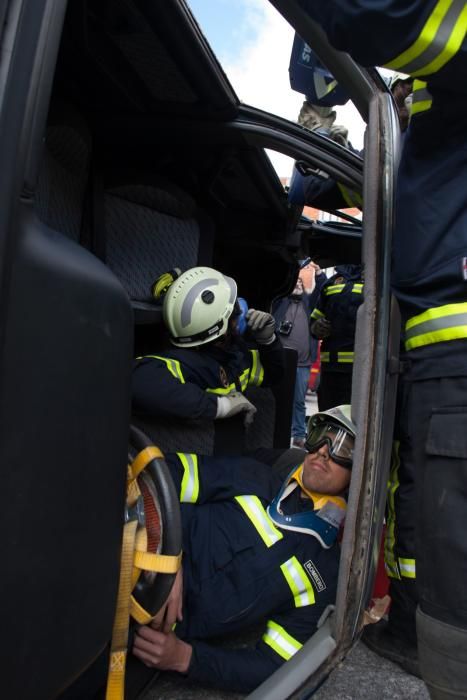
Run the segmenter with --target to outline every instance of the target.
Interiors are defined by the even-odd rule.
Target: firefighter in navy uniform
[[[268,467],[249,458],[215,458],[184,454],[167,456],[176,487],[180,490],[183,530],[183,579],[179,576],[168,604],[151,625],[139,628],[132,652],[146,664],[164,670],[175,670],[200,683],[242,692],[251,691],[298,651],[314,632],[320,616],[335,599],[339,560],[339,549],[336,538],[345,513],[345,496],[350,479],[355,431],[350,415],[350,406],[340,406],[314,416],[309,421],[306,446],[308,451],[303,463],[294,467],[284,482]],[[238,649],[223,648],[208,639],[239,632],[259,622],[264,624],[263,634],[255,647]],[[171,628],[178,618],[175,633]]]
[[[401,468],[411,473],[415,503],[408,509],[413,515],[402,525],[407,534],[414,533],[413,547],[395,560],[394,573],[401,583],[416,578],[419,601],[416,616],[418,653],[422,675],[433,698],[467,697],[467,607],[465,597],[467,574],[467,347],[467,79],[467,5],[465,0],[413,0],[409,4],[394,0],[306,0],[307,13],[322,26],[335,48],[348,52],[362,65],[380,65],[412,75],[414,80],[411,120],[405,139],[399,168],[394,231],[392,283],[401,308],[404,326],[405,370],[402,381],[401,411],[398,418],[403,449]],[[390,656],[391,637],[380,636],[380,653]],[[414,619],[407,615],[407,638]],[[393,636],[392,649],[405,638]]]
[[[252,420],[256,409],[242,393],[250,386],[268,386],[281,380],[284,369],[283,347],[276,337],[274,318],[268,313],[252,309],[243,312],[237,299],[237,286],[234,280],[211,268],[197,267],[186,271],[173,281],[163,298],[163,316],[173,348],[169,351],[137,358],[132,379],[133,409],[140,415],[152,417],[166,417],[223,419],[244,411],[246,423]],[[244,323],[248,337],[254,341],[254,348],[250,347],[240,334],[239,324]]]
[[[347,264],[335,267],[336,272],[322,288],[319,300],[311,315],[311,324],[310,329],[313,336],[322,340],[320,356],[321,364],[321,375],[318,390],[318,402],[319,410],[325,410],[335,405],[349,402],[351,397],[351,387],[354,351],[354,344],[357,310],[363,299],[362,269],[360,265]]]

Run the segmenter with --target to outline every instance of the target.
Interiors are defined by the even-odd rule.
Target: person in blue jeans
[[[276,321],[276,331],[280,337],[283,347],[296,350],[298,354],[291,433],[293,447],[304,447],[306,432],[306,415],[305,398],[307,390],[311,367],[316,359],[318,350],[318,340],[312,337],[309,329],[310,315],[318,301],[321,289],[327,280],[326,276],[315,262],[310,261],[305,267],[301,268],[293,292],[288,296],[274,301],[272,312]]]

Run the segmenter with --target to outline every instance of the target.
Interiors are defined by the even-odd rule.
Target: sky
[[[243,102],[276,114],[296,122],[304,97],[290,88],[288,70],[294,34],[293,30],[268,0],[186,0],[239,98]],[[360,150],[363,146],[364,124],[355,108],[349,103],[343,107],[336,107],[337,123],[344,123],[349,130],[349,138],[353,146]],[[292,172],[292,159],[267,151],[279,175],[286,177]]]

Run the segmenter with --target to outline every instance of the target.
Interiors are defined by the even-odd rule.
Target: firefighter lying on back
[[[256,409],[242,394],[248,387],[270,385],[280,380],[284,370],[284,357],[281,342],[276,338],[274,318],[268,313],[242,307],[243,300],[237,299],[237,286],[234,280],[211,268],[197,267],[188,270],[175,279],[166,291],[163,302],[163,316],[173,348],[168,351],[137,358],[132,383],[133,410],[140,415],[151,417],[174,416],[184,418],[226,418],[245,411],[245,423],[251,422]],[[240,334],[245,329],[256,345],[250,349]]]
[[[290,659],[312,635],[323,612],[335,599],[339,561],[339,549],[336,540],[345,512],[345,496],[350,479],[355,431],[350,415],[350,406],[341,406],[314,415],[309,422],[306,446],[308,451],[303,463],[294,467],[284,482],[268,467],[249,458],[216,458],[179,454],[167,457],[176,487],[180,490],[183,530],[183,579],[180,571],[167,604],[150,625],[140,627],[135,637],[133,653],[147,665],[163,670],[179,671],[195,682],[247,693],[260,684],[286,660]],[[254,648],[229,649],[209,644],[208,639],[239,632],[259,622],[264,623],[263,635]]]

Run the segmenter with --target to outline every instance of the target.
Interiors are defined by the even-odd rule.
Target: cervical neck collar
[[[276,526],[282,529],[305,533],[314,536],[320,543],[322,547],[328,549],[333,545],[336,539],[341,525],[345,517],[346,503],[344,499],[339,497],[316,493],[307,489],[303,486],[302,478],[303,464],[293,469],[285,481],[279,492],[267,509],[268,514]],[[280,504],[299,486],[315,506],[313,511],[303,511],[291,514],[284,514]]]

